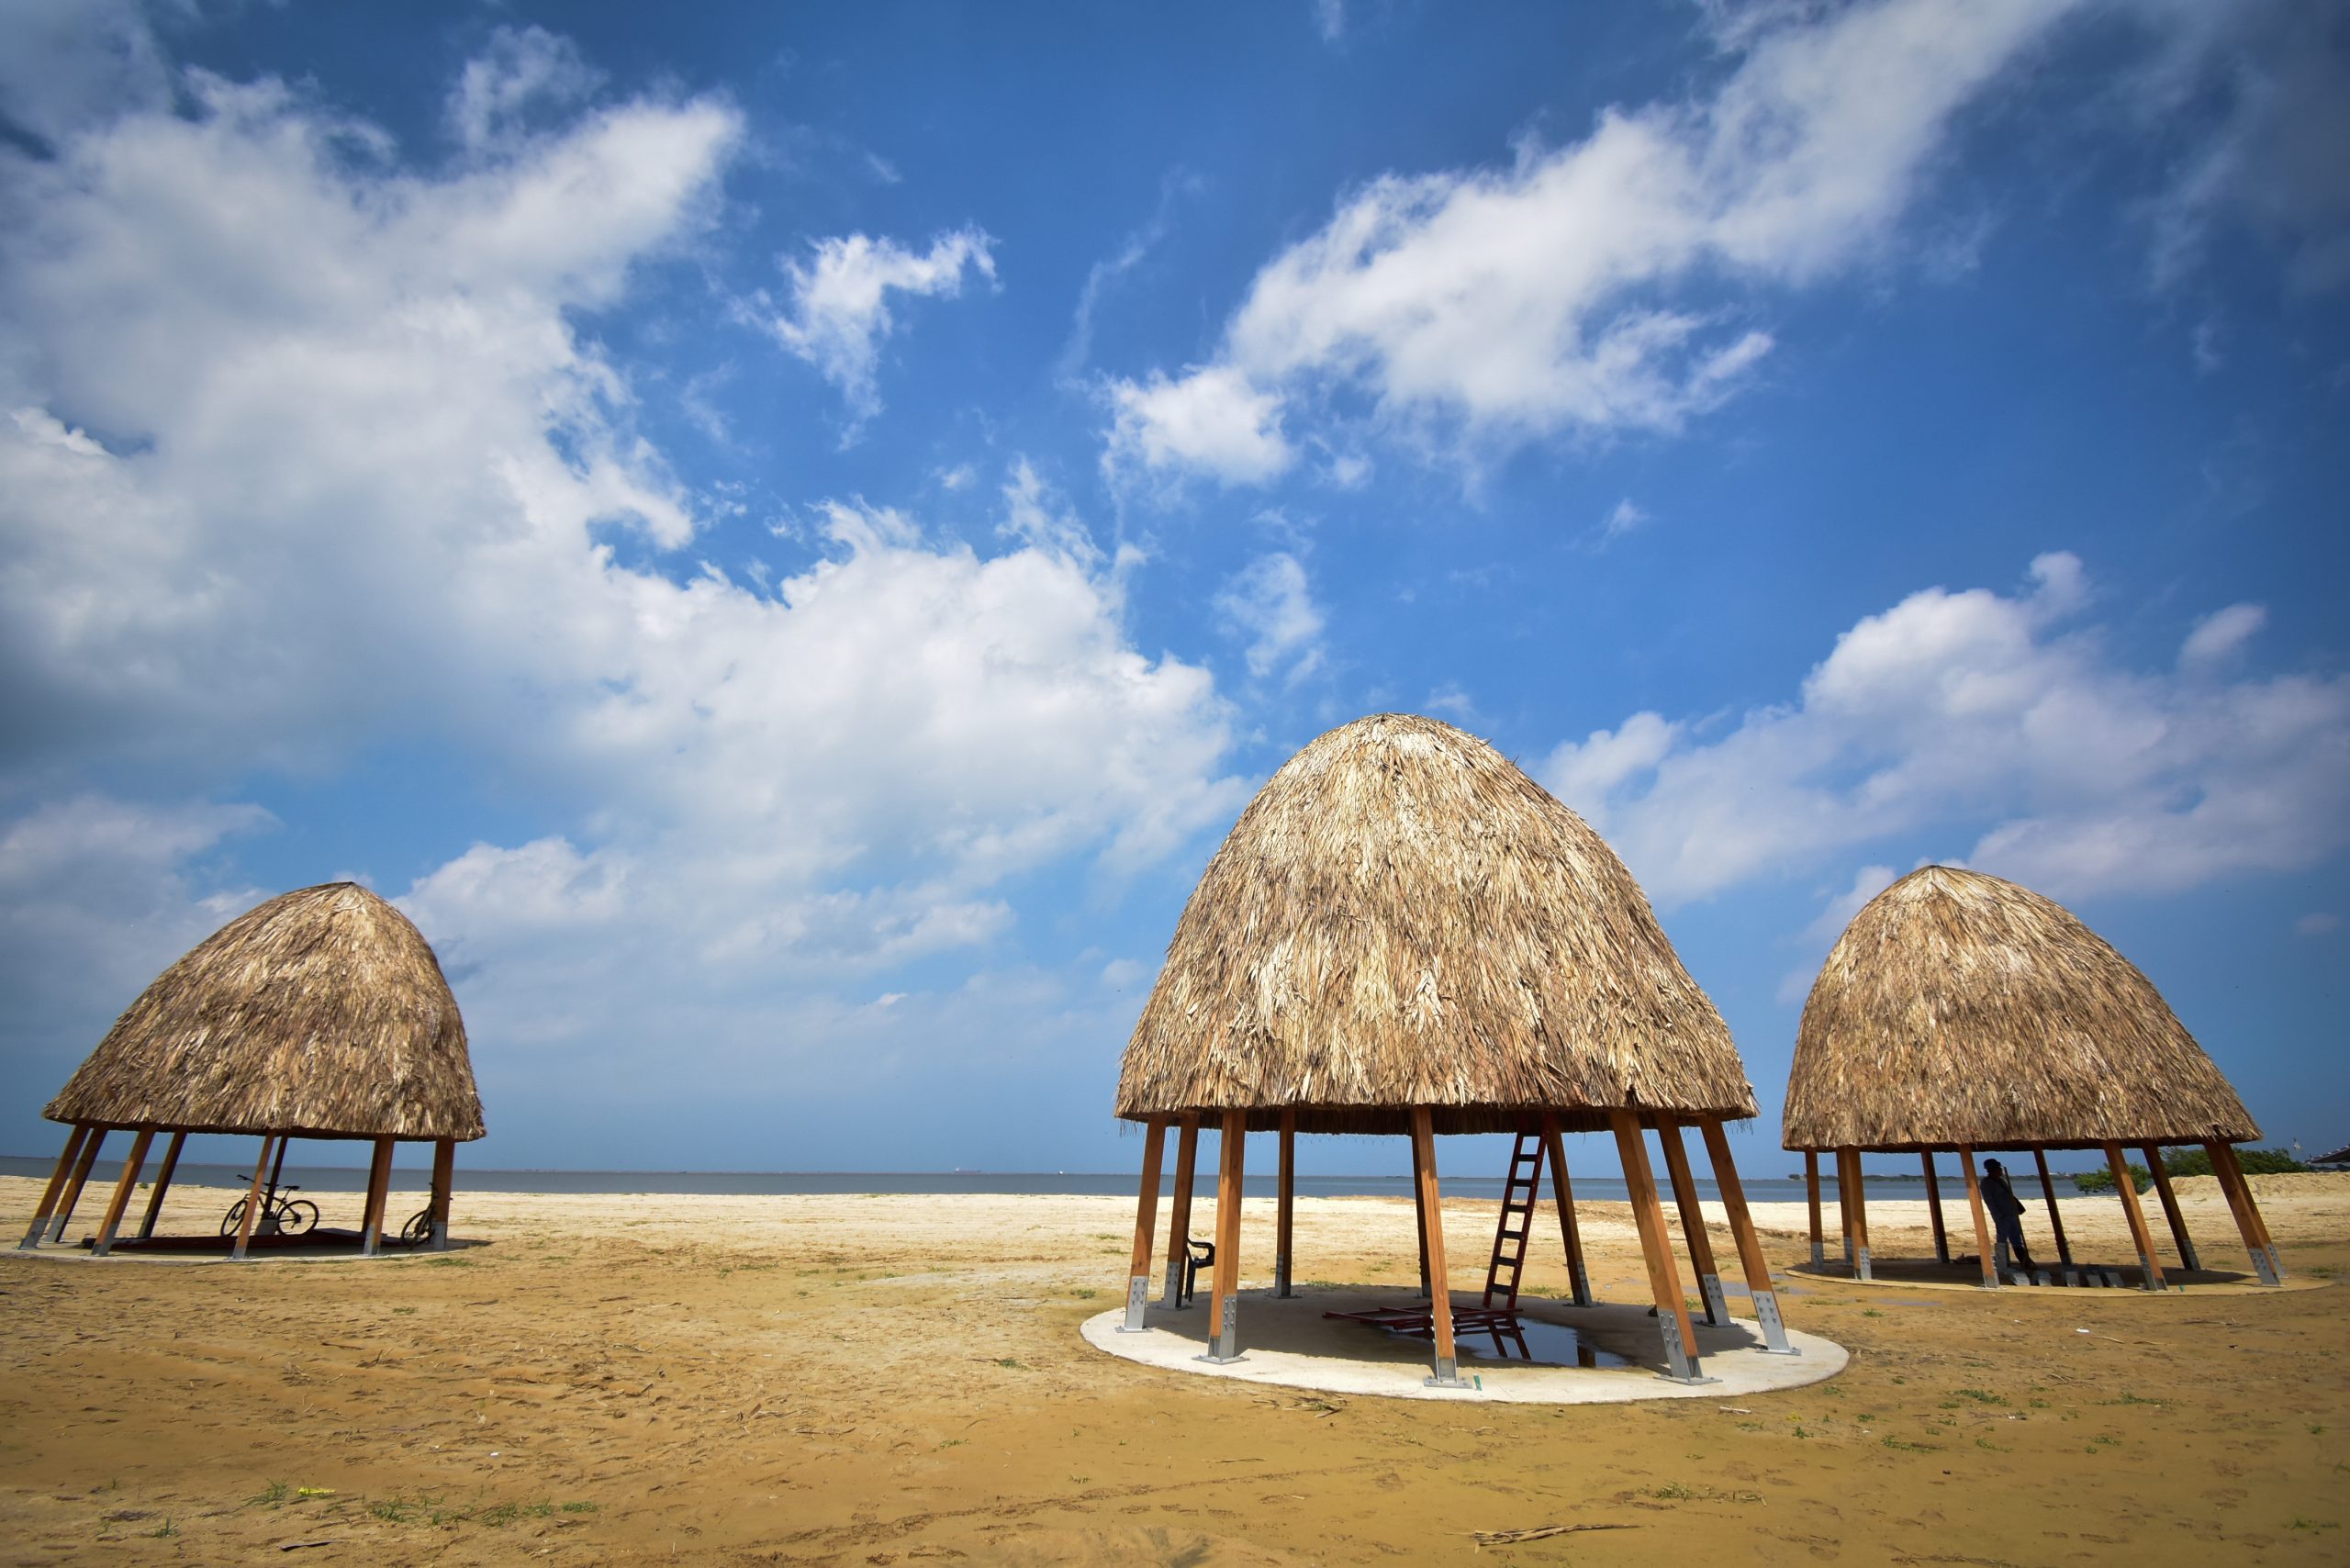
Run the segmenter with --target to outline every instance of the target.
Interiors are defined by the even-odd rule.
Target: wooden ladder
[[[1483,1298],[1484,1307],[1494,1308],[1496,1291],[1506,1291],[1500,1310],[1515,1312],[1531,1223],[1538,1203],[1544,1157],[1543,1142],[1538,1132],[1517,1134],[1502,1200],[1500,1215]]]

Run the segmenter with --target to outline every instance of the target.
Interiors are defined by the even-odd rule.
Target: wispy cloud
[[[852,414],[852,429],[881,410],[877,375],[879,344],[897,326],[890,303],[890,295],[950,297],[959,295],[967,270],[994,280],[993,241],[980,230],[967,229],[936,237],[926,252],[914,252],[890,241],[857,233],[816,241],[810,260],[785,258],[790,297],[787,308],[761,310],[764,325],[789,352],[815,366],[843,395]]]

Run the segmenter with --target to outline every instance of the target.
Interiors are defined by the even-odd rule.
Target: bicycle
[[[426,1245],[431,1238],[431,1210],[429,1204],[410,1217],[402,1228],[399,1238],[403,1244],[413,1247]]]
[[[285,1194],[300,1191],[297,1185],[272,1183],[264,1193],[254,1233],[261,1236],[274,1235],[299,1236],[312,1229],[319,1220],[319,1210],[309,1200],[289,1199]],[[225,1238],[234,1238],[243,1226],[248,1200],[241,1196],[231,1204],[223,1218],[219,1233]],[[238,1181],[251,1182],[250,1175],[239,1175]]]

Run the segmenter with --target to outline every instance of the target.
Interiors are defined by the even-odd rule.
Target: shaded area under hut
[[[2281,1283],[2284,1271],[2232,1148],[2260,1133],[2232,1087],[2142,972],[2060,904],[2017,884],[1975,871],[1930,865],[1898,879],[1857,913],[1828,957],[1803,1010],[1783,1117],[1783,1147],[1805,1154],[1813,1268],[1826,1268],[1818,1157],[1832,1154],[1846,1265],[1858,1279],[1873,1278],[1862,1155],[1910,1152],[1920,1156],[1938,1263],[1953,1261],[1933,1164],[1937,1152],[1954,1155],[1964,1175],[1982,1284],[2083,1282],[2103,1273],[2076,1264],[2048,1173],[2049,1149],[2097,1149],[2107,1159],[2134,1244],[2142,1288],[2161,1291],[2169,1283],[2124,1153],[2143,1153],[2183,1270],[2203,1269],[2159,1151],[2168,1145],[2203,1148],[2262,1284]],[[2035,1164],[2060,1264],[2028,1276],[2009,1265],[1986,1214],[1977,1156],[2028,1151]]]
[[[1383,713],[1327,732],[1282,766],[1247,809],[1206,869],[1177,926],[1165,965],[1125,1051],[1115,1113],[1147,1128],[1125,1314],[1129,1332],[1145,1327],[1166,1133],[1179,1141],[1162,1306],[1176,1305],[1185,1279],[1194,1154],[1203,1126],[1222,1133],[1209,1361],[1238,1357],[1239,1200],[1248,1131],[1276,1132],[1281,1145],[1274,1294],[1290,1297],[1295,1138],[1299,1134],[1403,1135],[1411,1140],[1426,1307],[1362,1316],[1431,1338],[1436,1386],[1460,1386],[1454,1333],[1515,1329],[1517,1282],[1547,1169],[1577,1305],[1592,1305],[1564,1154],[1564,1133],[1608,1132],[1622,1159],[1658,1316],[1665,1375],[1702,1382],[1696,1338],[1644,1139],[1655,1132],[1674,1192],[1707,1321],[1728,1325],[1729,1313],[1682,1135],[1698,1129],[1718,1183],[1762,1338],[1773,1351],[1789,1352],[1775,1295],[1722,1130],[1757,1110],[1726,1024],[1684,969],[1626,867],[1586,823],[1483,741],[1429,718]],[[1517,1140],[1482,1302],[1471,1308],[1450,1300],[1435,1145],[1438,1134],[1514,1133]]]
[[[396,1144],[408,1139],[434,1146],[430,1203],[397,1240],[446,1249],[454,1145],[485,1132],[461,1014],[431,947],[403,913],[370,890],[347,881],[304,889],[268,901],[232,921],[167,969],[125,1012],[43,1114],[73,1129],[19,1248],[62,1241],[106,1141],[116,1130],[132,1133],[132,1146],[89,1247],[100,1257],[119,1249],[223,1249],[242,1260],[257,1248],[319,1241],[315,1208],[279,1191],[286,1146],[292,1138],[367,1139],[373,1149],[362,1230],[348,1238],[370,1256],[387,1245],[385,1213]],[[215,1238],[157,1237],[155,1226],[189,1133],[259,1135],[261,1141],[248,1192]],[[156,1137],[170,1137],[150,1199],[132,1236],[119,1234]]]

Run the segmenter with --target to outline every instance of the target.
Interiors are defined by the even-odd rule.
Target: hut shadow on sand
[[[2160,1155],[2164,1147],[2196,1146],[2205,1150],[2261,1284],[2282,1284],[2285,1272],[2232,1146],[2260,1133],[2231,1086],[2143,973],[2061,905],[2017,884],[1978,872],[1929,865],[1897,881],[1858,913],[1828,957],[1803,1011],[1783,1119],[1784,1147],[1805,1154],[1812,1270],[1869,1281],[1883,1273],[1908,1282],[1949,1282],[1972,1275],[1981,1284],[2127,1284],[2155,1292],[2177,1282],[2228,1282],[2246,1276],[2204,1268]],[[2077,1262],[2053,1193],[2046,1156],[2049,1150],[2100,1150],[2110,1169],[2137,1255],[2135,1269]],[[1868,1230],[1863,1153],[1911,1153],[1920,1158],[1935,1249],[1933,1260],[1874,1259]],[[1994,1241],[1976,1158],[1996,1151],[2031,1154],[2058,1260],[2025,1271]],[[1965,1182],[1975,1254],[1954,1258],[1937,1183],[1936,1153],[1954,1155]],[[2123,1152],[2144,1156],[2179,1266],[2164,1266]],[[1821,1153],[1832,1154],[1843,1245],[1841,1270],[1826,1258],[1819,1168]]]
[[[405,915],[357,884],[335,883],[289,892],[246,912],[174,963],[131,1004],[43,1114],[73,1128],[19,1249],[62,1241],[108,1136],[129,1130],[133,1143],[95,1232],[85,1243],[97,1257],[121,1250],[250,1256],[256,1251],[379,1250],[397,1245],[447,1249],[454,1144],[485,1133],[461,1014],[430,946]],[[157,1222],[189,1133],[255,1134],[262,1138],[247,1193],[217,1236],[157,1236]],[[363,1225],[357,1232],[318,1228],[316,1208],[280,1191],[287,1145],[294,1137],[368,1140],[372,1155]],[[432,1144],[431,1193],[426,1210],[387,1235],[386,1210],[395,1147],[405,1139]],[[156,1137],[170,1137],[146,1210],[130,1237],[120,1230]]]
[[[1460,1387],[1458,1333],[1509,1332],[1517,1323],[1517,1281],[1544,1187],[1563,1234],[1574,1305],[1592,1305],[1565,1156],[1564,1134],[1605,1132],[1621,1155],[1657,1313],[1646,1361],[1684,1383],[1707,1379],[1647,1147],[1653,1134],[1682,1214],[1689,1260],[1709,1324],[1730,1322],[1684,1141],[1684,1128],[1699,1133],[1718,1184],[1761,1339],[1769,1350],[1793,1354],[1722,1127],[1757,1110],[1724,1021],[1684,969],[1625,866],[1585,823],[1482,741],[1426,717],[1384,714],[1321,735],[1278,771],[1248,807],[1206,869],[1175,931],[1167,961],[1125,1052],[1115,1114],[1147,1128],[1124,1318],[1128,1332],[1147,1327],[1158,1184],[1169,1130],[1178,1139],[1161,1315],[1172,1314],[1182,1293],[1196,1144],[1203,1126],[1222,1134],[1206,1361],[1239,1358],[1238,1234],[1248,1133],[1279,1137],[1275,1301],[1296,1294],[1291,1267],[1296,1137],[1318,1134],[1405,1136],[1411,1143],[1420,1240],[1422,1300],[1348,1312],[1371,1326],[1427,1336],[1437,1387]],[[1472,1306],[1451,1300],[1440,1207],[1436,1139],[1444,1134],[1514,1134],[1516,1143],[1483,1297]]]

